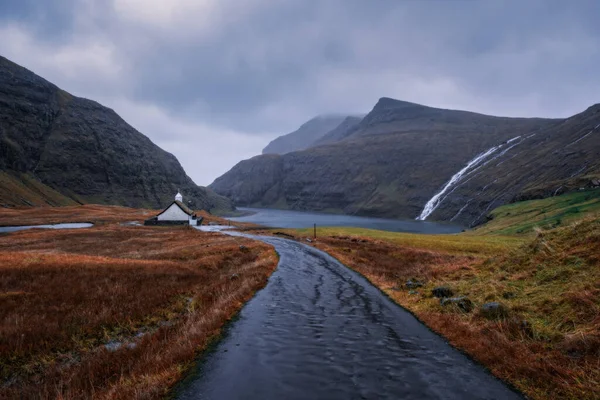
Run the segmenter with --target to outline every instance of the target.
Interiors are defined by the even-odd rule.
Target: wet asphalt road
[[[221,343],[201,364],[193,380],[183,385],[177,394],[179,399],[480,399],[523,399],[520,396],[430,331],[409,313],[391,301],[359,275],[345,267],[328,255],[306,245],[280,238],[259,237],[274,246],[281,257],[279,266],[266,287],[245,306]]]

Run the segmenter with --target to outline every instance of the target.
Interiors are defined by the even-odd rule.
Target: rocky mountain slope
[[[577,129],[586,130],[589,124],[579,124],[570,119],[509,118],[488,116],[470,112],[439,109],[386,98],[382,98],[360,122],[336,137],[337,141],[282,155],[259,156],[242,162],[209,186],[217,192],[230,198],[239,205],[288,208],[302,210],[319,210],[363,215],[414,218],[419,216],[430,199],[444,188],[454,175],[476,157],[496,146],[502,147],[493,155],[507,156],[523,138],[536,134],[521,147],[525,149],[534,137],[544,143],[569,132],[575,138]],[[556,188],[556,183],[550,181],[555,174],[551,170],[538,175],[524,171],[514,162],[514,172],[504,169],[492,170],[483,162],[475,166],[480,169],[476,186],[465,185],[463,191],[450,193],[452,197],[461,193],[461,200],[451,201],[444,200],[428,218],[439,220],[451,220],[470,225],[480,221],[479,215],[492,203],[496,206],[530,194],[529,190],[538,187],[547,194],[551,187]],[[523,181],[499,197],[491,191],[480,192],[483,187],[498,178],[492,174],[504,175],[509,174],[505,181]],[[579,156],[557,155],[551,152],[540,153],[540,157],[557,157],[552,167],[575,172],[580,160]],[[465,200],[479,195],[479,200],[465,206]],[[565,178],[560,174],[556,174],[559,180]]]
[[[297,130],[288,134],[279,137],[270,142],[262,151],[263,154],[285,154],[291,152],[305,149],[312,146],[314,142],[320,139],[326,134],[342,123],[346,117],[338,115],[322,115],[314,118],[306,122]]]
[[[500,205],[520,200],[547,198],[568,192],[584,190],[600,186],[600,103],[580,113],[544,129],[520,136],[509,144],[501,145],[450,187],[437,208],[432,212],[431,218],[441,220],[459,220],[469,225],[473,225],[484,222],[489,212]]]
[[[0,56],[0,202],[2,206],[21,205],[60,205],[80,203],[94,203],[157,208],[165,206],[179,188],[194,207],[212,210],[228,210],[233,208],[230,201],[205,188],[195,185],[173,155],[161,149],[119,117],[114,111],[93,101],[73,96],[26,69]]]

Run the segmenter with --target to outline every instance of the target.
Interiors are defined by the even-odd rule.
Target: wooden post
[[[314,239],[318,238],[317,237],[316,224],[316,223],[314,225]]]

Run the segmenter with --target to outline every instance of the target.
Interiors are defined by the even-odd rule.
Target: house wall
[[[157,217],[159,221],[163,221],[167,220],[172,221],[189,221],[189,216],[179,208],[176,204],[172,204],[166,211]]]

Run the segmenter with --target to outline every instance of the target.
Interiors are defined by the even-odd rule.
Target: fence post
[[[316,226],[317,226],[315,222],[314,227],[314,239],[318,238],[317,237],[317,235]]]

